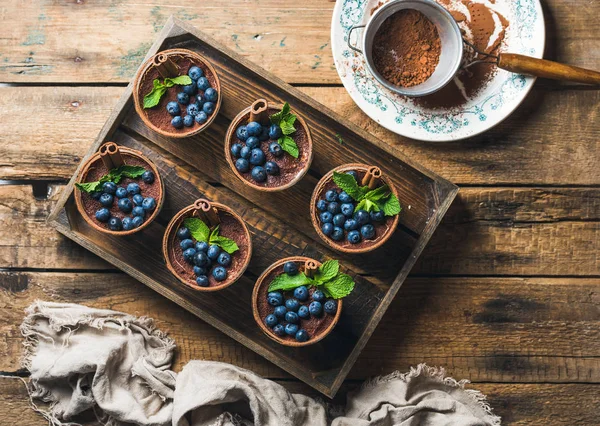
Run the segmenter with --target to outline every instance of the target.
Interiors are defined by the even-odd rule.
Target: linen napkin
[[[29,384],[31,396],[51,403],[48,411],[35,408],[54,426],[65,425],[85,411],[93,409],[100,421],[107,425],[180,426],[326,426],[418,426],[458,425],[463,426],[500,426],[500,418],[494,415],[481,392],[463,388],[468,382],[445,377],[445,370],[421,365],[404,374],[396,373],[369,381],[356,391],[349,394],[346,407],[333,407],[301,394],[292,394],[277,383],[264,379],[250,371],[224,363],[205,361],[190,361],[179,374],[170,370],[175,343],[155,327],[152,320],[115,311],[89,308],[81,305],[37,301],[29,307],[21,329],[25,339],[25,352],[23,364],[31,373]],[[333,412],[344,413],[336,417]]]

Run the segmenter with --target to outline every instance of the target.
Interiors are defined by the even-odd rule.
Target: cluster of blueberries
[[[352,244],[358,244],[364,239],[370,239],[374,238],[376,233],[373,223],[382,223],[385,219],[384,211],[372,211],[370,213],[363,209],[355,210],[356,202],[344,191],[333,189],[325,192],[325,199],[319,199],[316,206],[320,213],[319,217],[323,234],[335,241],[341,241],[345,238]],[[346,172],[351,175],[358,181],[358,174],[354,171]]]
[[[152,197],[144,197],[141,193],[141,187],[135,182],[129,183],[126,187],[122,186],[118,186],[113,182],[104,182],[101,191],[96,191],[90,195],[104,207],[96,211],[95,217],[99,222],[108,223],[109,230],[116,231],[128,231],[141,226],[145,219],[146,213],[153,211],[157,205],[156,200]],[[113,207],[115,198],[118,199],[117,204],[118,209],[127,214],[131,214],[131,216],[127,216],[122,219],[111,215],[110,209]],[[155,179],[153,172],[147,170],[142,175],[142,180],[148,184],[152,184]]]
[[[334,315],[337,310],[337,305],[336,301],[332,299],[326,300],[325,294],[320,290],[314,290],[311,297],[307,286],[301,286],[294,289],[293,297],[285,300],[282,292],[278,291],[268,293],[267,298],[269,305],[274,306],[274,312],[267,315],[264,319],[265,324],[272,329],[273,333],[280,337],[287,335],[295,337],[296,341],[301,342],[307,341],[310,337],[307,331],[300,328],[301,321],[310,319],[311,317],[320,318],[325,314]],[[298,274],[298,268],[295,262],[286,262],[284,265],[284,272],[289,275],[294,275]]]
[[[234,143],[231,147],[231,153],[235,161],[235,167],[241,173],[245,173],[249,172],[252,166],[251,175],[252,179],[260,183],[266,181],[268,175],[277,175],[280,171],[278,164],[273,161],[267,161],[265,153],[261,148],[261,143],[269,140],[273,140],[268,147],[269,152],[273,157],[278,158],[284,155],[281,145],[277,141],[282,135],[282,131],[279,125],[275,124],[264,126],[257,122],[253,121],[245,125],[239,126],[236,130],[236,137],[243,143]]]
[[[182,91],[177,94],[177,101],[172,101],[167,104],[166,108],[169,114],[173,117],[170,124],[175,128],[192,127],[195,122],[199,124],[205,123],[210,115],[214,113],[218,96],[217,91],[211,87],[209,80],[203,74],[202,69],[196,66],[192,66],[188,72],[188,76],[192,79],[192,83],[188,85],[182,86]],[[186,115],[182,117],[182,106],[186,107]]]
[[[208,274],[211,273],[215,280],[219,282],[224,281],[227,277],[227,269],[231,264],[232,260],[231,255],[216,245],[210,245],[206,242],[200,241],[194,242],[189,229],[185,227],[180,227],[177,232],[177,236],[180,241],[180,246],[183,251],[183,256],[185,261],[192,265],[198,286],[205,287],[209,286],[209,281]]]

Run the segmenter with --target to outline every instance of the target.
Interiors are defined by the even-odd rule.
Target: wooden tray
[[[128,237],[115,237],[103,235],[91,228],[77,212],[73,197],[73,188],[77,170],[47,221],[60,232],[217,328],[329,397],[334,396],[458,191],[457,187],[408,159],[396,149],[385,144],[258,66],[249,62],[192,27],[171,18],[148,53],[147,58],[164,49],[179,47],[197,51],[212,62],[221,80],[223,103],[218,116],[210,128],[198,135],[187,139],[167,139],[149,130],[134,111],[130,84],[82,163],[106,141],[111,141],[140,151],[155,162],[165,182],[166,199],[159,217],[144,231]],[[274,261],[286,256],[305,256],[321,260],[336,258],[354,275],[357,284],[354,292],[344,300],[344,309],[338,325],[328,337],[314,345],[303,348],[289,348],[278,344],[264,335],[252,317],[251,295],[256,278]],[[333,252],[318,237],[311,224],[309,206],[312,191],[321,176],[334,167],[349,162],[376,164],[394,180],[403,209],[398,230],[386,245],[371,254],[351,255]],[[243,278],[229,288],[210,294],[196,292],[181,284],[166,268],[161,251],[161,242],[166,225],[175,213],[201,196],[228,205],[237,211],[248,224],[255,248],[252,260]],[[223,142],[228,125],[238,112],[260,97],[275,102],[287,102],[304,117],[311,129],[315,153],[311,168],[305,177],[291,189],[278,193],[264,193],[249,188],[233,174],[223,155]]]

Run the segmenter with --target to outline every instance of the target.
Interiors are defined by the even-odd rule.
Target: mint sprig
[[[126,177],[134,179],[140,177],[146,170],[144,167],[138,166],[123,165],[123,166],[109,170],[108,174],[104,175],[98,181],[79,183],[75,183],[75,186],[83,192],[90,193],[98,191],[104,183],[109,182],[109,181],[117,184],[121,181],[123,177]]]
[[[189,76],[185,75],[181,75],[173,78],[165,78],[162,84],[159,79],[153,79],[153,89],[148,93],[144,96],[143,103],[143,108],[146,109],[151,108],[159,104],[161,97],[166,93],[167,89],[176,85],[187,85],[192,84],[192,80]]]
[[[286,152],[296,159],[299,155],[299,149],[293,138],[289,136],[296,132],[294,124],[297,119],[297,116],[291,113],[289,104],[286,101],[280,111],[270,116],[271,123],[279,126],[282,130],[283,136],[278,139],[278,142],[282,148],[282,150]]]
[[[339,299],[344,297],[351,293],[355,284],[353,280],[349,275],[339,272],[339,262],[336,260],[328,260],[319,267],[313,279],[309,277],[303,272],[299,272],[298,274],[291,276],[285,273],[279,275],[273,279],[269,286],[268,291],[289,291],[303,285],[308,285],[317,287],[321,287],[324,292],[335,299]]]
[[[219,235],[219,225],[215,226],[211,231],[206,223],[197,218],[190,217],[184,220],[184,225],[190,232],[193,238],[197,241],[207,242],[209,244],[218,246],[229,254],[232,254],[239,250],[239,248],[235,241],[226,237]]]
[[[401,209],[400,203],[397,197],[393,194],[388,185],[383,185],[375,189],[371,190],[366,186],[359,186],[356,180],[352,175],[345,173],[333,172],[333,182],[344,191],[357,202],[356,210],[364,209],[368,212],[373,211],[383,211],[385,216],[394,216],[400,213]]]

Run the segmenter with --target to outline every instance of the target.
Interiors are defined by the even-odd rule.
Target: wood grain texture
[[[401,371],[421,362],[445,366],[451,375],[479,382],[567,382],[600,383],[600,360],[597,356],[600,350],[600,279],[546,278],[408,278],[350,373],[349,378],[361,380],[371,376],[385,374],[397,369]],[[232,363],[271,378],[290,378],[288,374],[140,283],[121,273],[74,273],[0,272],[0,371],[13,372],[18,370],[22,341],[18,327],[23,317],[23,310],[36,299],[60,302],[70,302],[124,311],[136,315],[154,317],[158,327],[174,338],[178,346],[174,368],[177,372],[191,359],[204,359]]]
[[[44,0],[27,1],[10,0],[3,2],[0,10],[4,21],[16,23],[0,30],[0,82],[125,82],[130,79],[157,33],[171,14],[196,26],[237,52],[289,82],[300,83],[339,83],[333,64],[330,43],[330,24],[334,2],[310,0],[299,3],[288,3],[266,0],[250,4],[242,0],[228,1],[226,5],[201,3],[196,4],[183,0],[174,0],[166,4],[125,0],[90,1],[86,0],[55,2]],[[585,0],[550,0],[544,3],[547,39],[546,58],[589,68],[600,68],[600,53],[597,48],[598,34],[588,31],[596,25],[595,18],[600,12],[598,3]]]
[[[590,154],[600,150],[600,132],[598,111],[600,92],[591,90],[567,91],[536,87],[519,110],[504,122],[484,135],[465,142],[442,144],[430,144],[403,139],[379,126],[362,113],[342,87],[300,87],[302,91],[420,163],[459,185],[514,185],[600,185],[600,169],[597,156]],[[0,87],[0,121],[4,128],[0,135],[0,179],[68,179],[125,89],[121,87]],[[37,111],[26,126],[12,118],[27,115],[34,107]]]

